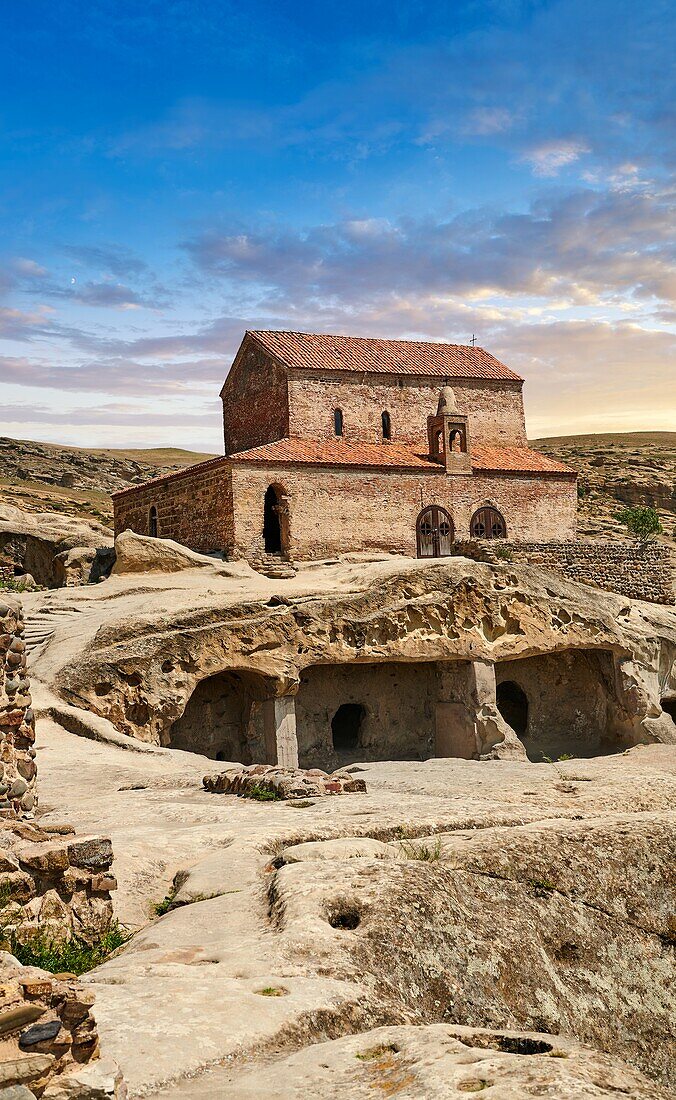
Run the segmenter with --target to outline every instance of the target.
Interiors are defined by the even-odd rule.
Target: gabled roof
[[[290,369],[344,371],[451,378],[523,381],[521,377],[480,347],[443,343],[402,340],[392,340],[284,331],[254,330],[246,333]]]
[[[293,438],[285,438],[250,450],[231,455],[228,460],[234,465],[246,463],[263,464],[340,466],[396,469],[445,474],[445,467],[427,456],[401,444],[379,444],[351,443],[341,440],[312,440]],[[576,476],[574,472],[562,464],[527,447],[495,447],[476,444],[472,449],[472,470],[477,473],[492,472],[523,473]]]

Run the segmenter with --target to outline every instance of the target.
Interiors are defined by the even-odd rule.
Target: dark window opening
[[[391,440],[391,420],[390,415],[387,411],[383,411],[381,415],[382,429],[382,434],[384,440]]]
[[[501,715],[519,737],[523,736],[527,733],[528,719],[528,700],[524,691],[514,681],[504,681],[497,686],[497,706]]]
[[[466,445],[465,433],[460,429],[451,429],[449,436],[449,448],[451,452],[455,452],[466,453],[467,448]]]
[[[336,436],[343,436],[344,430],[343,414],[341,408],[336,408],[334,411],[334,432]]]
[[[674,698],[663,698],[661,701],[662,710],[672,718],[676,723],[676,697]]]
[[[331,723],[333,746],[335,751],[340,752],[355,750],[359,743],[359,737],[365,713],[363,705],[350,703],[341,705],[336,712]]]
[[[264,496],[264,518],[263,531],[265,551],[269,553],[279,553],[281,549],[281,532],[278,508],[278,500],[276,492],[273,486],[269,486]]]
[[[158,512],[156,507],[152,506],[149,513],[149,536],[154,538],[158,537]]]

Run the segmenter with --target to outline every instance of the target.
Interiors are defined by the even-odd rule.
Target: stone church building
[[[170,538],[200,552],[223,551],[230,559],[310,559],[357,551],[392,552],[437,558],[451,553],[454,540],[502,538],[538,542],[576,537],[576,473],[528,447],[522,393],[523,379],[482,348],[460,345],[272,331],[247,331],[222,389],[225,455],[114,494],[115,530]]]

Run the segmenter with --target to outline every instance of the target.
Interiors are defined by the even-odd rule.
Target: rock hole
[[[361,915],[358,909],[353,905],[342,905],[337,907],[329,912],[329,922],[332,928],[343,930],[354,930],[359,926],[361,919]]]
[[[479,1033],[469,1038],[459,1040],[469,1046],[482,1049],[490,1049],[514,1055],[537,1055],[550,1053],[553,1049],[552,1045],[542,1040],[524,1036],[514,1036],[495,1034],[483,1034]]]
[[[331,722],[333,747],[336,752],[351,751],[357,748],[362,725],[365,714],[365,708],[360,704],[349,703],[340,705]]]
[[[663,712],[667,714],[676,722],[676,697],[672,698],[663,698],[661,701],[661,705]]]
[[[498,711],[519,737],[525,736],[528,725],[528,699],[524,691],[514,681],[504,681],[498,685],[496,694]]]

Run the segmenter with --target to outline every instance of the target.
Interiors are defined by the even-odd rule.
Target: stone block
[[[111,865],[113,858],[112,844],[108,838],[91,836],[78,838],[68,845],[68,854],[72,865],[79,868],[87,868],[95,870],[106,869]]]

